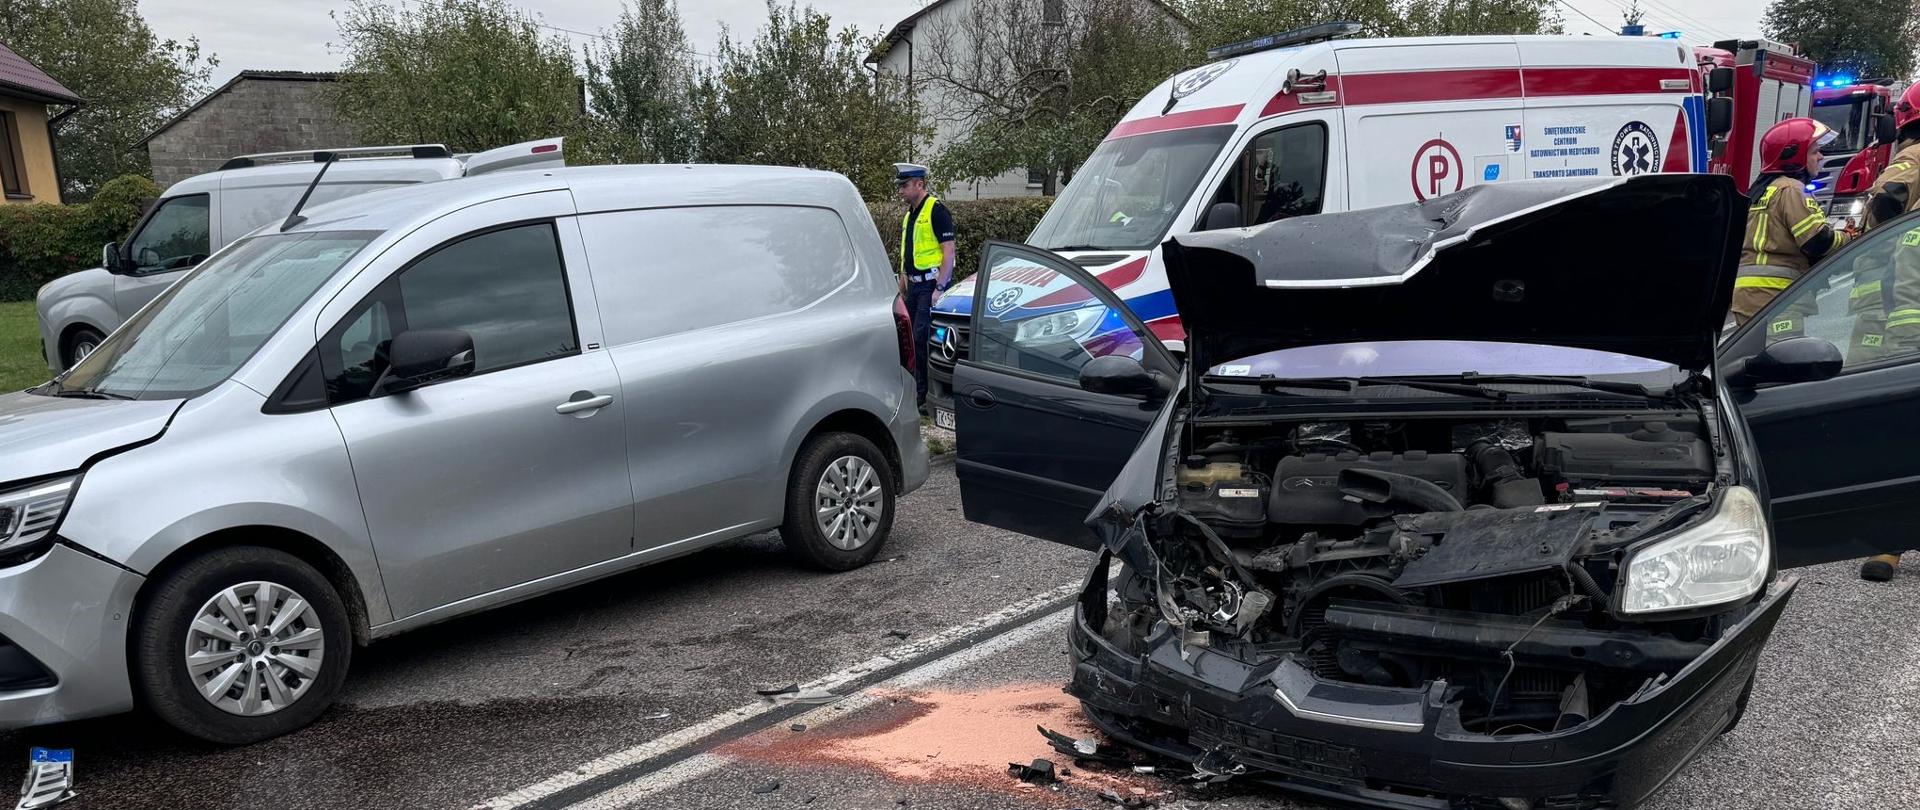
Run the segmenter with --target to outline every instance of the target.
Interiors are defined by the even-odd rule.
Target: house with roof
[[[1191,32],[1192,23],[1165,0],[932,0],[888,29],[866,61],[871,67],[904,80],[917,118],[933,130],[931,142],[904,159],[926,164],[973,129],[969,114],[978,103],[957,87],[979,72],[965,60],[1007,59],[1009,54],[1042,54],[1062,51],[1075,26],[1085,22],[1085,9],[1092,3],[1133,2],[1148,14],[1164,19],[1171,29],[1182,34]],[[950,198],[967,199],[1041,195],[1048,184],[1045,169],[1016,170],[987,180],[952,183],[945,194]],[[1020,26],[1025,30],[1008,30],[1009,26]]]
[[[332,72],[244,70],[174,117],[138,142],[148,152],[155,182],[163,189],[183,179],[215,170],[235,155],[375,145],[363,142],[353,127],[339,117],[326,95],[340,76]]]
[[[4,204],[62,202],[61,178],[59,173],[54,131],[58,123],[81,106],[82,98],[0,42],[0,193]]]

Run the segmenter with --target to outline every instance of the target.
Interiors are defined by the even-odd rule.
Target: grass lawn
[[[0,303],[0,392],[12,392],[36,385],[49,379],[51,374],[42,355],[34,305],[32,301]]]

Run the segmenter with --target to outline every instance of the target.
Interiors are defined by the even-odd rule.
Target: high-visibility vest
[[[924,199],[917,212],[910,211],[903,215],[901,230],[901,251],[903,266],[910,260],[912,265],[906,269],[909,274],[920,274],[939,267],[943,258],[943,250],[934,233],[931,213],[934,205],[938,203],[938,198],[929,194]],[[906,255],[909,231],[912,236],[913,253],[910,259]]]

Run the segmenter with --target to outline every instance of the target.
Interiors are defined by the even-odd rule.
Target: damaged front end
[[[1310,793],[1391,808],[1556,808],[1632,806],[1650,795],[1706,744],[1739,721],[1760,652],[1796,583],[1776,579],[1766,510],[1737,458],[1707,370],[1731,265],[1726,232],[1735,195],[1716,180],[1664,179],[1613,185],[1549,207],[1488,195],[1399,212],[1390,209],[1168,245],[1169,277],[1189,331],[1190,366],[1224,376],[1190,374],[1088,522],[1107,549],[1081,598],[1072,634],[1073,692],[1108,732],[1137,747]],[[1647,268],[1652,287],[1609,300],[1576,283],[1628,256],[1582,256],[1553,267],[1540,262],[1569,231],[1637,211],[1716,218],[1672,241]],[[1354,377],[1330,387],[1327,368],[1407,361],[1390,350],[1437,340],[1419,362],[1464,362],[1460,347],[1534,345],[1505,357],[1605,369],[1626,359],[1665,369],[1661,386],[1574,377],[1475,376]],[[1315,273],[1344,258],[1376,278],[1337,285],[1288,273]],[[1273,372],[1214,363],[1284,349],[1295,352]],[[1337,248],[1349,242],[1412,246],[1403,260]],[[1273,259],[1327,246],[1327,261],[1298,266]],[[1108,567],[1116,557],[1123,565],[1110,597]]]
[[[1111,549],[1084,592],[1073,637],[1075,694],[1108,731],[1131,743],[1194,762],[1209,756],[1293,788],[1395,807],[1607,807],[1637,803],[1738,718],[1759,652],[1794,585],[1788,580],[1757,596],[1772,567],[1759,504],[1735,479],[1706,410],[1485,420],[1442,417],[1351,422],[1276,422],[1214,427],[1173,408],[1163,426],[1171,453],[1129,465],[1094,524]],[[1117,553],[1125,567],[1109,601],[1107,559]]]

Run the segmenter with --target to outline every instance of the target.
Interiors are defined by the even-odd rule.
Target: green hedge
[[[1023,243],[1054,200],[1049,197],[1021,197],[982,200],[944,200],[954,218],[957,231],[955,276],[960,279],[976,271],[981,256],[980,245],[990,239]],[[868,205],[877,225],[893,266],[899,268],[900,224],[905,211],[899,202]]]
[[[154,183],[145,177],[128,175],[106,183],[87,204],[69,205],[36,204],[0,206],[0,301],[32,300],[40,286],[59,276],[98,265],[102,244],[123,238],[142,215],[144,203],[160,194]]]

